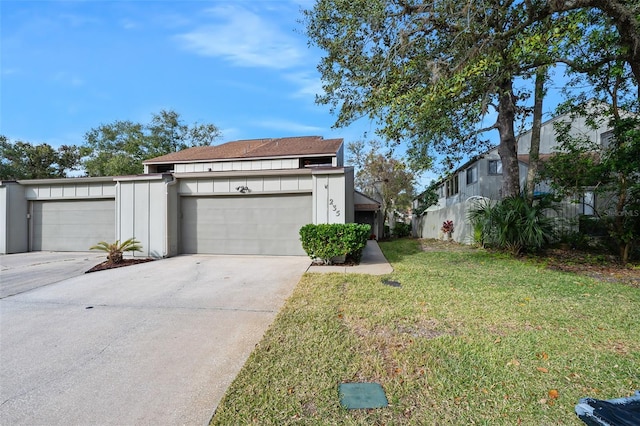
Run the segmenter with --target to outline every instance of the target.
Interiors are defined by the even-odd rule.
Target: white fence
[[[457,242],[465,244],[473,244],[473,227],[468,218],[468,213],[470,209],[478,205],[479,202],[485,202],[489,200],[480,196],[469,197],[465,202],[457,203],[453,205],[444,207],[434,206],[431,207],[421,215],[413,218],[412,226],[414,237],[421,238],[448,239],[441,230],[444,221],[453,220],[454,230],[452,235],[452,239]]]

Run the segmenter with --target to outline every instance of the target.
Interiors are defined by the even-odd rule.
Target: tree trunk
[[[622,243],[620,246],[620,254],[621,262],[624,266],[628,263],[630,250],[632,245],[631,242],[625,242],[627,243]]]
[[[544,85],[547,74],[547,66],[537,68],[536,74],[534,96],[533,118],[529,156],[529,164],[526,183],[527,198],[529,205],[533,205],[533,201],[535,186],[535,182],[539,167],[539,156],[542,118],[543,100],[545,94]]]
[[[510,79],[504,79],[499,86],[500,91],[499,95],[498,116],[496,125],[499,131],[500,137],[500,142],[498,148],[498,152],[501,158],[503,174],[502,193],[502,197],[518,196],[520,193],[519,168],[517,156],[517,146],[514,128],[515,112],[515,101],[513,93],[513,81]]]

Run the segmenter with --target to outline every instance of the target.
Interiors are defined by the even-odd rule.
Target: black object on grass
[[[608,400],[600,400],[593,398],[581,398],[575,409],[577,416],[586,424],[590,426],[636,426],[640,425],[640,391],[636,391],[634,396],[619,398]]]

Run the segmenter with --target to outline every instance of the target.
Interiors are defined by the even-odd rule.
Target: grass
[[[380,424],[582,425],[573,412],[579,397],[590,396],[605,399],[630,395],[640,387],[640,328],[638,322],[640,291],[636,288],[557,271],[480,250],[422,252],[416,240],[405,239],[380,244],[396,272],[386,277],[333,274],[306,274],[226,394],[210,424],[217,425],[254,424],[266,425],[307,424],[363,425]],[[339,405],[338,388],[339,382],[378,381],[383,387],[391,404],[385,409],[347,411]],[[383,278],[401,282],[401,287],[384,286]]]

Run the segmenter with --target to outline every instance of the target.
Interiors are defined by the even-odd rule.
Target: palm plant
[[[107,261],[110,263],[118,263],[122,262],[124,252],[128,252],[143,251],[139,241],[132,237],[121,243],[118,239],[115,243],[108,243],[103,241],[94,246],[90,247],[90,250],[99,250],[107,252]]]
[[[474,235],[481,245],[510,251],[514,256],[524,251],[536,251],[542,248],[552,240],[554,231],[554,220],[544,214],[549,210],[556,210],[551,197],[543,197],[530,205],[525,196],[521,195],[513,197],[508,197],[492,204],[490,201],[482,202],[469,212],[469,219],[474,227]]]

